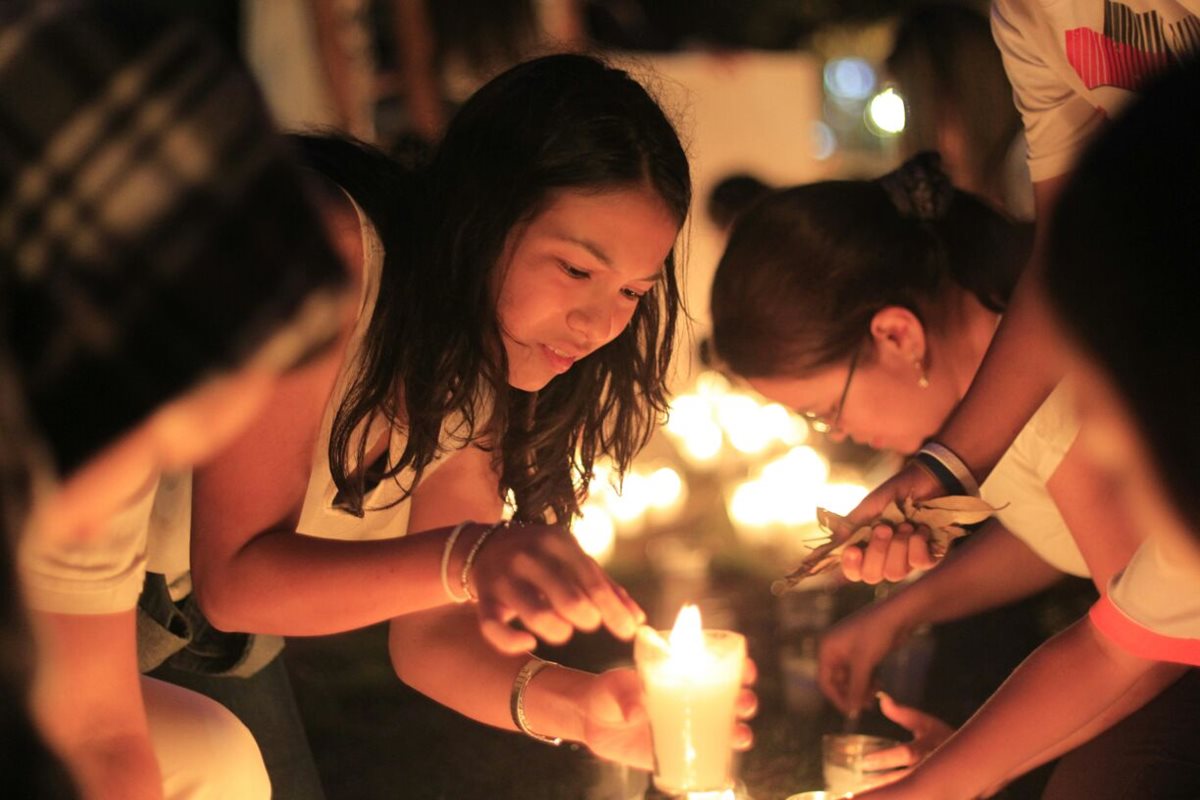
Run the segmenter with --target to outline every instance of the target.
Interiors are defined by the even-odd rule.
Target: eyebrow
[[[558,240],[578,246],[586,250],[611,270],[613,267],[612,260],[601,247],[589,240],[563,233],[556,233],[551,236]],[[659,282],[664,276],[664,269],[660,268],[653,273],[645,277],[633,279],[633,282]]]

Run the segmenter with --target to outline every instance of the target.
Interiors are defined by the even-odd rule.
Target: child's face
[[[509,383],[520,390],[536,391],[581,359],[614,339],[631,321],[640,299],[662,280],[664,264],[678,234],[679,222],[657,193],[639,186],[626,189],[586,193],[567,189],[555,195],[541,212],[510,234],[501,263],[497,312],[509,366]]]

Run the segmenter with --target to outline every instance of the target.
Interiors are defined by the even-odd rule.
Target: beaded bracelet
[[[459,604],[467,602],[470,598],[469,593],[465,596],[459,597],[452,591],[449,579],[449,565],[454,547],[462,531],[472,521],[463,521],[454,527],[447,539],[443,549],[440,566],[440,578],[446,594],[453,602]]]
[[[461,583],[462,589],[467,598],[472,600],[477,599],[470,589],[469,581],[470,573],[477,555],[485,542],[493,533],[509,525],[509,521],[505,520],[496,523],[486,528],[475,541],[469,551],[464,562],[461,574]]]
[[[554,663],[534,656],[522,666],[514,680],[510,696],[510,711],[514,724],[518,730],[535,740],[556,746],[561,745],[563,738],[543,735],[531,730],[525,715],[524,703],[525,691],[532,679],[543,669],[550,666],[558,666]]]

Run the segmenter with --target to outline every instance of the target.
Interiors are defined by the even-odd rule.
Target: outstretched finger
[[[520,620],[528,634],[552,644],[561,644],[566,642],[573,632],[572,626],[555,612],[535,588],[524,581],[515,581],[501,583],[487,598],[481,598],[479,612],[482,620],[499,623],[510,630],[514,630],[507,624],[514,619]],[[500,635],[515,642],[517,638]]]
[[[640,608],[631,609],[617,591],[617,586],[591,557],[585,554],[574,540],[552,539],[547,541],[547,549],[561,560],[565,567],[572,572],[576,581],[599,611],[604,625],[617,638],[628,640],[633,637],[644,616]]]
[[[864,755],[862,759],[862,767],[864,771],[878,771],[910,766],[919,760],[911,747],[906,744],[902,744]]]
[[[510,620],[513,616],[493,600],[481,600],[478,608],[481,632],[485,639],[499,652],[510,655],[517,655],[535,650],[538,641],[531,633],[515,629],[506,623],[506,618]]]
[[[884,565],[894,536],[894,531],[890,525],[880,524],[874,526],[872,533],[864,554],[862,568],[862,581],[872,585],[879,583],[883,578]]]
[[[560,568],[555,570],[531,554],[521,554],[512,561],[511,575],[523,579],[541,592],[559,616],[574,627],[586,631],[593,631],[601,624],[601,615],[599,610],[575,582],[566,578],[570,573],[551,559],[551,564]]]

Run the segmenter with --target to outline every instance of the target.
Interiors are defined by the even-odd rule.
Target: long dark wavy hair
[[[717,269],[712,290],[713,343],[720,359],[741,377],[799,376],[848,359],[864,340],[875,312],[887,306],[907,307],[926,325],[939,326],[947,290],[957,286],[972,292],[987,309],[1002,311],[1032,246],[1032,227],[1008,220],[974,196],[954,189],[937,170],[937,161],[924,154],[883,179],[871,181],[830,181],[788,188],[764,197],[739,218]]]
[[[493,276],[512,230],[538,213],[557,190],[600,191],[646,186],[657,194],[682,224],[690,202],[691,186],[687,160],[672,124],[643,87],[626,73],[585,55],[553,55],[520,64],[487,83],[458,111],[418,185],[409,172],[398,184],[416,195],[405,200],[381,189],[387,170],[361,170],[353,186],[342,183],[370,216],[393,215],[381,228],[387,252],[379,296],[366,336],[361,362],[334,420],[329,452],[332,475],[347,510],[364,514],[365,472],[352,466],[363,462],[367,444],[362,427],[379,416],[408,435],[403,453],[393,453],[381,477],[394,480],[407,469],[419,476],[437,454],[444,420],[461,414],[465,435],[494,449],[501,474],[501,495],[513,494],[517,519],[570,521],[578,512],[596,456],[605,455],[623,472],[667,411],[665,382],[681,303],[673,252],[668,256],[662,282],[641,300],[628,326],[610,343],[581,360],[538,392],[523,392],[507,385],[508,368],[496,314]]]

